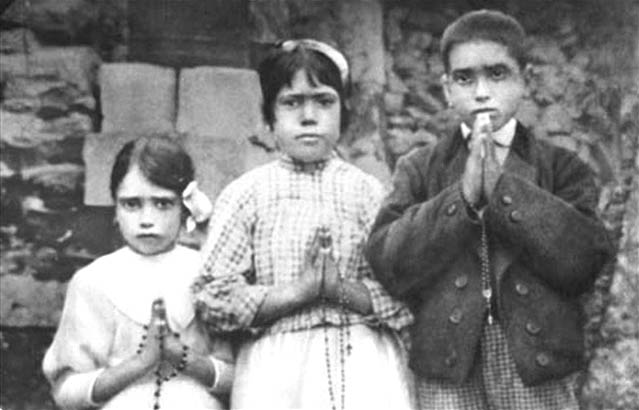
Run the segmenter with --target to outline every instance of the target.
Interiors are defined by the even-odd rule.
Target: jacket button
[[[537,324],[533,322],[527,322],[525,327],[527,332],[532,335],[537,335],[541,331],[541,327]]]
[[[539,353],[538,355],[537,353],[536,360],[535,358],[537,364],[542,367],[547,367],[550,363],[550,357],[545,353]]]
[[[457,210],[457,205],[454,203],[453,203],[449,205],[446,210],[446,214],[449,216],[451,216],[455,214]]]
[[[457,355],[455,351],[451,351],[451,352],[447,358],[446,356],[445,363],[448,367],[453,367],[457,362]]]
[[[510,214],[510,218],[512,222],[518,222],[522,221],[523,217],[523,216],[520,211],[516,210],[512,210]]]
[[[454,324],[458,324],[462,321],[463,315],[462,311],[458,308],[454,308],[452,312],[449,317],[449,321]]]
[[[523,283],[519,282],[517,284],[516,282],[515,288],[516,292],[521,296],[525,296],[529,294],[529,289],[527,285]]]
[[[461,289],[465,288],[466,287],[468,283],[468,279],[467,275],[462,275],[456,278],[454,283],[456,288]]]
[[[507,205],[511,205],[513,201],[512,197],[508,195],[503,195],[501,198],[501,200],[502,204]]]

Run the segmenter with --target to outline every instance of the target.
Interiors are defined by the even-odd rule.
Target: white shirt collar
[[[492,137],[500,146],[505,147],[509,147],[511,144],[514,137],[516,128],[517,122],[515,118],[511,118],[504,126],[497,130],[493,131]],[[472,131],[465,123],[461,123],[461,128],[462,134],[464,139],[468,139]]]

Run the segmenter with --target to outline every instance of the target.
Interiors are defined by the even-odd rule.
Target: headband
[[[199,189],[196,181],[191,181],[182,193],[182,201],[184,205],[189,211],[190,215],[187,217],[186,224],[186,232],[192,232],[196,227],[196,225],[205,221],[210,218],[213,210],[213,206],[206,194]]]
[[[316,51],[322,54],[331,60],[336,66],[338,68],[343,85],[346,86],[349,74],[349,68],[347,60],[342,53],[333,47],[323,42],[316,40],[306,38],[308,39],[298,39],[286,40],[280,43],[279,46],[284,52],[291,52],[298,47],[302,47],[307,49]]]

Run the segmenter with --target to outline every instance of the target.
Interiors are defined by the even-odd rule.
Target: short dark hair
[[[292,51],[287,51],[276,45],[259,64],[258,70],[263,98],[262,114],[265,121],[271,128],[275,121],[274,113],[276,96],[284,86],[290,86],[294,76],[299,70],[304,70],[308,77],[308,81],[313,85],[321,84],[334,88],[340,98],[341,122],[342,131],[348,126],[349,114],[346,101],[350,90],[348,84],[343,84],[339,68],[330,58],[320,52],[298,45]]]
[[[144,176],[155,185],[171,190],[180,196],[189,183],[193,181],[195,172],[192,159],[180,143],[175,139],[165,135],[142,136],[125,144],[116,156],[111,174],[110,185],[111,196],[115,201],[118,188],[133,165],[137,165]]]
[[[480,40],[490,41],[505,46],[510,54],[517,62],[520,68],[524,68],[529,60],[525,43],[526,37],[525,31],[519,22],[511,16],[496,10],[476,10],[463,15],[450,24],[445,30],[441,38],[440,47],[441,56],[447,73],[450,68],[449,56],[452,49],[455,45]]]

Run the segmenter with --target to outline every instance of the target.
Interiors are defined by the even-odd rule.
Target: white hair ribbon
[[[285,51],[289,52],[292,51],[299,46],[314,50],[328,57],[336,66],[338,68],[343,85],[346,86],[349,74],[349,66],[347,61],[343,54],[332,46],[314,39],[310,39],[299,39],[287,40],[281,43],[281,48]]]
[[[199,189],[196,181],[191,181],[182,193],[182,201],[184,205],[189,211],[190,215],[187,217],[186,224],[186,228],[187,232],[191,232],[195,229],[197,224],[205,221],[210,218],[213,210],[213,206],[206,194]]]

